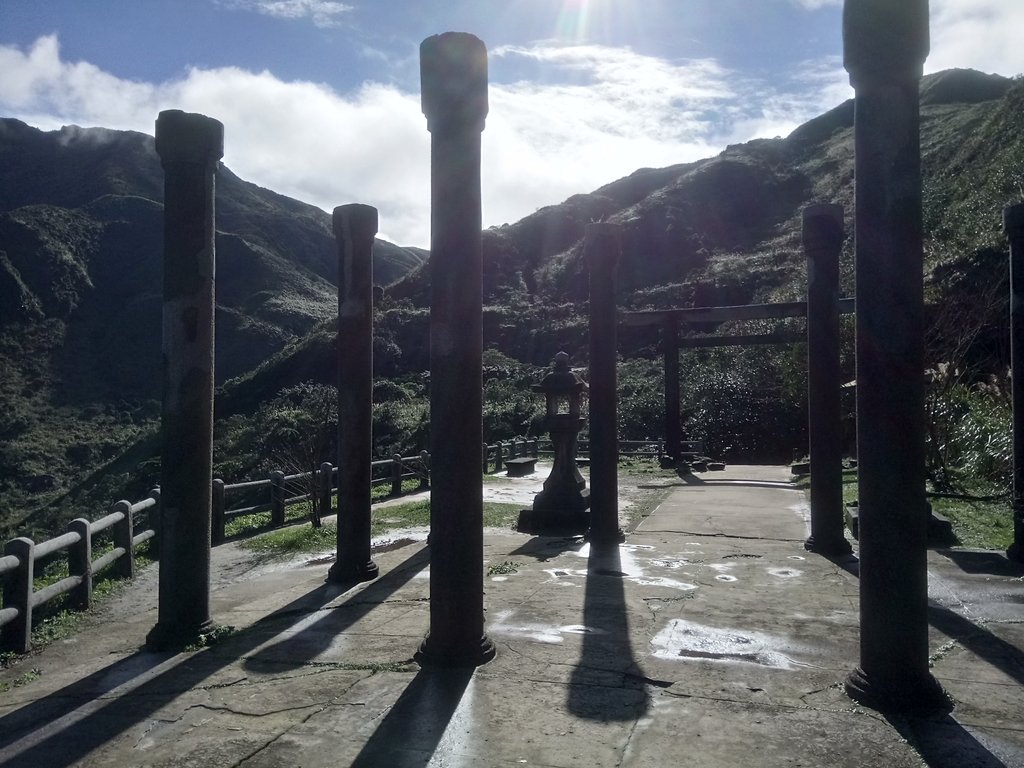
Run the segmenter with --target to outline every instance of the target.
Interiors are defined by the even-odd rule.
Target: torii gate
[[[680,458],[682,450],[679,361],[679,349],[795,343],[806,341],[808,345],[808,400],[810,457],[814,470],[811,476],[811,533],[805,545],[808,550],[831,556],[850,554],[852,550],[843,533],[841,412],[840,407],[839,316],[855,312],[855,301],[851,298],[839,299],[839,258],[844,234],[842,205],[815,204],[803,211],[803,245],[807,257],[808,297],[807,302],[797,302],[625,312],[623,322],[630,326],[660,326],[662,330],[665,404],[664,432],[666,453],[674,459]],[[702,336],[679,339],[680,326],[696,323],[790,318],[807,317],[807,333],[782,331],[765,334]]]

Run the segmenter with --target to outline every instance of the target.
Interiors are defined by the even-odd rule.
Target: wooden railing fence
[[[66,534],[38,543],[24,536],[8,541],[0,560],[3,604],[0,608],[0,648],[23,654],[30,649],[33,611],[63,595],[70,594],[69,607],[74,610],[89,609],[96,577],[109,568],[119,578],[133,578],[135,549],[149,540],[152,554],[156,552],[161,490],[156,489],[145,499],[134,504],[123,499],[112,505],[107,515],[93,522],[80,517],[70,522]],[[224,542],[227,522],[238,518],[270,512],[269,522],[259,530],[285,525],[287,506],[318,498],[322,515],[330,514],[337,481],[337,467],[325,462],[316,472],[288,474],[276,469],[267,479],[230,484],[214,478],[211,490],[212,506],[211,537],[214,544]],[[418,479],[417,491],[430,487],[430,456],[425,450],[416,456],[404,457],[398,454],[371,463],[373,485],[390,484],[389,495],[400,496],[407,480]],[[483,473],[500,472],[508,459],[553,455],[549,440],[518,438],[483,446]],[[36,591],[36,566],[64,555],[67,560],[68,575]],[[662,440],[619,442],[621,456],[661,456],[665,447]],[[110,529],[112,547],[94,560],[93,537]],[[135,518],[148,511],[144,530],[136,531]],[[589,446],[586,440],[579,441],[580,456],[585,459]],[[235,497],[245,506],[228,507],[228,495]],[[311,489],[303,493],[289,494],[296,487]],[[261,496],[267,500],[257,503],[248,503]]]
[[[3,606],[0,610],[0,645],[6,650],[25,654],[31,646],[32,618],[34,610],[65,594],[69,594],[69,605],[74,610],[86,610],[91,606],[93,587],[98,575],[110,567],[119,578],[133,578],[135,549],[142,543],[154,538],[159,510],[160,489],[154,489],[148,498],[134,504],[122,499],[111,506],[109,514],[96,521],[79,518],[69,523],[67,532],[55,538],[38,543],[27,537],[21,537],[8,541],[0,558],[0,578],[3,582]],[[51,560],[66,552],[68,576],[35,591],[35,570],[38,563]],[[112,548],[93,560],[93,537],[111,528]],[[134,517],[145,511],[149,512],[146,529],[135,533]]]
[[[288,475],[279,470],[272,471],[267,479],[226,485],[222,479],[214,479],[212,489],[212,539],[215,544],[225,541],[227,523],[234,519],[270,512],[268,524],[252,530],[260,530],[282,526],[286,521],[286,507],[310,501],[317,496],[322,516],[330,514],[332,498],[336,490],[337,467],[325,462],[318,470]],[[425,450],[416,456],[404,457],[396,453],[391,458],[371,462],[371,481],[373,485],[390,484],[389,496],[401,496],[404,481],[415,478],[419,480],[417,490],[429,487],[429,454]],[[247,506],[228,507],[228,494],[241,500],[236,502]],[[260,497],[267,500],[255,504],[246,503]],[[289,494],[296,489],[308,489],[301,493]]]

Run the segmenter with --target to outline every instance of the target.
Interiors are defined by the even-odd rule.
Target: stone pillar
[[[617,326],[615,290],[617,265],[621,254],[620,226],[609,223],[596,223],[585,226],[585,256],[589,269],[589,360],[591,525],[588,538],[593,545],[611,545],[625,540],[618,521],[617,444]]]
[[[680,460],[682,453],[682,431],[681,427],[678,322],[675,316],[669,315],[665,322],[662,331],[662,340],[664,372],[665,423],[664,427],[665,449],[666,455],[676,461]]]
[[[1010,241],[1010,307],[1013,431],[1013,496],[1012,505],[1014,532],[1014,541],[1006,552],[1009,558],[1018,562],[1024,562],[1024,203],[1004,208],[1004,229]]]
[[[431,135],[431,237],[430,276],[432,293],[430,338],[431,400],[430,450],[432,466],[430,561],[430,630],[416,657],[421,663],[443,666],[471,666],[487,662],[495,655],[494,645],[484,633],[483,595],[482,408],[482,329],[481,136],[488,108],[487,52],[483,42],[470,34],[450,32],[425,39],[420,48],[422,105]]]
[[[328,572],[327,580],[335,583],[350,584],[377,578],[378,568],[370,556],[372,429],[372,320],[373,298],[372,262],[374,240],[378,227],[378,209],[366,205],[352,204],[334,208],[333,226],[338,252],[338,332],[337,355],[338,377],[338,474],[337,559]]]
[[[925,496],[925,430],[923,265],[919,123],[919,82],[929,45],[927,0],[846,0],[844,11],[844,62],[856,94],[855,106],[857,395],[860,588],[860,667],[850,674],[845,687],[853,699],[880,710],[927,712],[949,708],[947,698],[928,668],[927,569],[926,554],[928,514]]]
[[[147,645],[157,649],[184,646],[212,628],[209,611],[214,363],[214,279],[215,275],[214,178],[218,160],[223,156],[223,125],[203,115],[170,110],[161,112],[156,122],[156,146],[164,171],[163,375],[160,544],[158,621],[147,637]]]
[[[839,310],[839,260],[844,234],[844,214],[842,205],[809,205],[803,212],[803,241],[807,262],[808,287],[807,302],[808,362],[808,422],[811,474],[810,500],[811,510],[811,533],[804,545],[807,550],[830,556],[849,555],[852,549],[844,534],[842,459],[840,339]]]

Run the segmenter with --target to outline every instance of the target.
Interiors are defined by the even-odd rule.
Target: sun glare
[[[562,0],[561,6],[556,23],[556,35],[558,39],[568,42],[579,43],[592,39],[597,31],[595,27],[607,24],[609,7],[613,0]]]

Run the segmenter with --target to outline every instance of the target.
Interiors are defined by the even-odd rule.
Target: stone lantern
[[[554,534],[585,533],[589,527],[589,491],[576,463],[578,433],[585,420],[581,413],[582,402],[588,386],[570,370],[568,353],[558,352],[552,364],[552,369],[541,382],[531,387],[533,391],[544,394],[546,401],[546,423],[554,447],[554,460],[551,472],[535,499],[531,510],[522,510],[517,530],[531,533]]]

